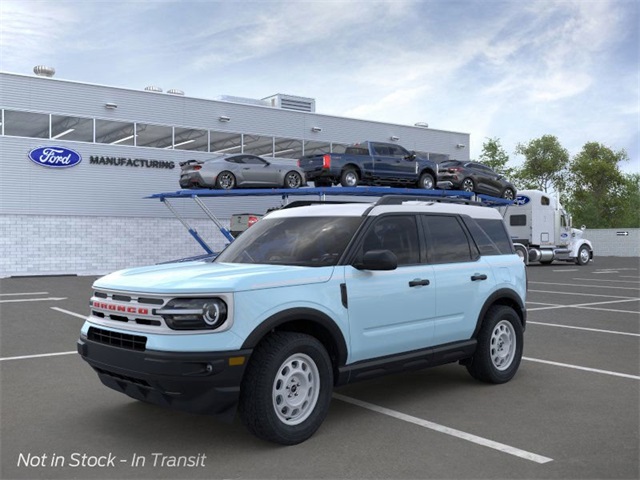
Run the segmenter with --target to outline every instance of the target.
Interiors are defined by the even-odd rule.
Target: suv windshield
[[[285,218],[266,218],[258,222],[232,243],[216,258],[214,262],[237,263],[250,263],[307,266],[315,267],[336,265],[358,227],[363,222],[363,217],[289,217]]]

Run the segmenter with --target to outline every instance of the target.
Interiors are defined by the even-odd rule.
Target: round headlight
[[[220,325],[226,318],[226,309],[223,302],[214,301],[214,302],[203,304],[203,319],[205,323],[209,326],[214,327]]]

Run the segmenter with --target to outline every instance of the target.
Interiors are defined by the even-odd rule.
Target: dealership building
[[[162,192],[179,191],[180,162],[191,159],[204,160],[218,153],[248,153],[295,162],[300,156],[323,152],[343,153],[346,146],[364,140],[394,142],[438,161],[448,158],[469,160],[469,134],[428,128],[426,124],[401,125],[316,114],[315,99],[279,94],[261,100],[223,96],[212,100],[192,97],[181,91],[148,87],[138,90],[82,83],[53,78],[53,68],[36,67],[34,76],[0,72],[0,246],[0,277],[24,275],[68,274],[99,274],[122,268],[151,264],[204,253],[186,229],[163,202],[145,197]],[[282,203],[281,196],[263,197],[205,198],[206,207],[227,226],[232,213],[261,213]],[[226,241],[202,209],[186,198],[172,201],[177,213],[215,249],[222,249]],[[34,153],[40,157],[62,157],[46,166],[33,159]]]

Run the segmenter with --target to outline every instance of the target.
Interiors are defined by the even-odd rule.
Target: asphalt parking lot
[[[93,277],[37,277],[0,279],[0,478],[212,478],[221,479],[254,478],[310,479],[545,478],[640,478],[640,258],[605,257],[583,267],[565,263],[529,267],[528,321],[523,362],[516,377],[506,385],[490,386],[474,381],[462,366],[452,365],[376,379],[337,389],[327,420],[312,438],[299,446],[285,447],[265,443],[251,436],[237,419],[230,425],[209,418],[179,413],[137,402],[102,386],[94,372],[75,354],[75,343],[88,306]]]

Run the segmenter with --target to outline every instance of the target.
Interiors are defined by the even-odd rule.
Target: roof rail
[[[482,202],[472,196],[467,197],[469,198],[450,196],[452,197],[439,197],[435,196],[431,197],[411,195],[385,195],[378,200],[375,204],[376,206],[383,205],[398,205],[408,201],[413,201],[435,203],[433,202],[444,203],[452,203],[461,204],[483,206]]]

